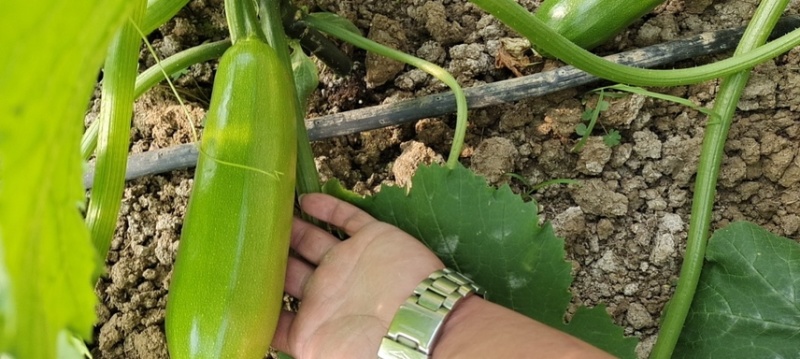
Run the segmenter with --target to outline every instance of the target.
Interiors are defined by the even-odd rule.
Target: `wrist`
[[[396,313],[389,327],[387,334],[382,340],[378,355],[379,359],[412,358],[429,358],[450,315],[466,300],[471,298],[477,293],[482,295],[483,291],[468,278],[455,271],[446,268],[434,272],[414,288],[413,294],[405,300]]]
[[[464,357],[458,354],[462,354],[463,344],[472,341],[480,341],[485,339],[480,337],[480,333],[474,333],[466,328],[472,328],[471,320],[473,320],[480,311],[482,306],[488,302],[477,296],[471,296],[462,300],[456,308],[450,313],[450,317],[444,323],[440,337],[436,347],[431,356],[432,359],[445,358],[451,358]]]

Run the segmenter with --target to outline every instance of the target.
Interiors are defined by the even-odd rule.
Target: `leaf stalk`
[[[681,333],[695,294],[704,262],[706,248],[708,240],[717,182],[724,152],[724,147],[738,102],[750,76],[750,68],[724,79],[714,105],[714,115],[710,116],[705,131],[695,184],[692,209],[685,254],[676,290],[667,307],[657,341],[651,354],[651,358],[660,359],[671,358]],[[760,4],[735,52],[736,55],[748,53],[764,43],[784,10],[788,4],[789,0],[765,0]]]
[[[446,165],[450,169],[454,169],[457,165],[464,141],[467,127],[467,101],[463,90],[456,80],[445,70],[437,65],[370,40],[358,34],[333,25],[310,14],[304,17],[302,21],[306,23],[311,27],[333,36],[360,48],[418,68],[438,79],[451,88],[456,101],[456,127],[453,141]]]

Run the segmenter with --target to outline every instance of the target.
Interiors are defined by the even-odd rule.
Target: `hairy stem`
[[[739,99],[750,76],[750,68],[724,79],[714,105],[714,115],[709,118],[704,137],[695,185],[690,223],[685,254],[678,283],[674,294],[668,305],[651,358],[670,358],[675,348],[694,297],[702,269],[709,233],[717,182],[726,140]],[[790,0],[765,0],[759,6],[734,54],[747,53],[764,43]]]

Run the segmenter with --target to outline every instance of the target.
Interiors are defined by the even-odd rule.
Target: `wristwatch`
[[[446,268],[433,273],[416,287],[413,294],[400,306],[391,323],[387,334],[382,340],[378,355],[378,359],[428,359],[446,318],[460,300],[473,294],[484,295],[484,291],[472,281],[463,275],[450,269]]]

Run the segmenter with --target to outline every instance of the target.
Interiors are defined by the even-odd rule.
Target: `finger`
[[[308,214],[328,223],[344,230],[347,234],[352,235],[359,231],[366,225],[378,221],[360,209],[348,203],[331,196],[324,194],[315,193],[304,195],[301,199],[301,208]]]
[[[271,344],[274,349],[285,353],[292,354],[292,352],[289,343],[289,335],[292,324],[293,324],[296,313],[285,311],[281,311],[277,328]]]
[[[300,259],[295,257],[289,257],[287,265],[287,269],[285,283],[285,292],[301,301],[303,298],[303,291],[305,286],[313,272],[314,268]]]
[[[334,246],[340,242],[339,240],[326,231],[319,228],[314,225],[297,218],[294,218],[292,227],[291,246],[296,252],[311,263],[317,265],[326,253]]]

